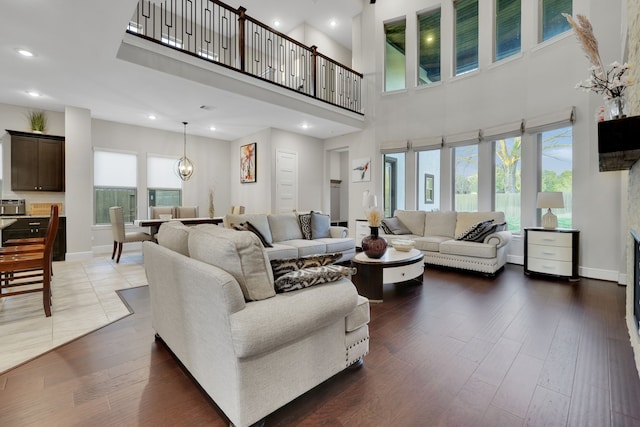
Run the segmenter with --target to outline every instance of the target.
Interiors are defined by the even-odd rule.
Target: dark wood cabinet
[[[65,190],[65,139],[61,136],[38,134],[7,130],[11,137],[11,187],[13,191],[42,191],[61,192]]]
[[[49,221],[49,217],[25,217],[23,218],[18,218],[16,222],[3,230],[2,231],[2,242],[12,239],[30,238],[39,237],[45,237],[46,232]],[[53,261],[64,261],[66,252],[66,217],[60,216],[59,221],[58,229],[53,249]]]

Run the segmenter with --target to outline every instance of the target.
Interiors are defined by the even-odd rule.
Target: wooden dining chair
[[[53,247],[58,228],[58,206],[52,206],[52,214],[50,220],[50,225],[47,229],[42,250],[36,250],[35,245],[25,245],[15,248],[8,248],[4,253],[0,253],[0,298],[8,297],[38,292],[43,292],[43,308],[47,317],[51,316],[51,294],[52,260]],[[31,252],[29,246],[33,246]]]
[[[118,206],[114,207],[110,207],[109,210],[110,220],[112,228],[113,242],[113,246],[112,259],[114,259],[117,249],[117,256],[116,263],[119,263],[122,251],[123,243],[149,241],[153,241],[153,238],[150,234],[142,232],[134,232],[126,233],[125,229],[123,208]]]
[[[33,237],[31,238],[23,238],[9,239],[2,243],[3,247],[11,246],[24,245],[30,245],[37,244],[44,245],[45,237]],[[56,208],[55,211],[57,216],[59,213],[59,209],[57,205],[51,205],[50,217],[54,216],[54,207]],[[45,235],[49,232],[49,228],[51,227],[51,221],[49,221]]]

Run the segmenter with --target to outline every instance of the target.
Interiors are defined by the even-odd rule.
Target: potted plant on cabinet
[[[32,132],[37,133],[42,133],[46,132],[47,119],[45,113],[42,111],[32,111],[28,113],[28,118],[31,129]]]

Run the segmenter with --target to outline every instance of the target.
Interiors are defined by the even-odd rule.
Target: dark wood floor
[[[267,417],[267,426],[313,425],[350,426],[640,426],[640,384],[624,320],[625,289],[612,283],[586,279],[573,284],[524,277],[521,267],[510,265],[495,279],[428,268],[423,285],[406,284],[385,285],[385,303],[372,305],[370,326],[371,348],[363,369],[343,372]],[[156,341],[150,324],[148,290],[144,287],[122,292],[135,314],[57,349],[0,376],[0,426],[65,425],[224,426],[228,422],[182,370],[162,345]]]

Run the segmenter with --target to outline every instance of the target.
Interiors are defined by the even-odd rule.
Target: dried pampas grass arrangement
[[[576,20],[574,20],[572,16],[566,13],[561,14],[566,18],[571,27],[574,29],[576,36],[581,44],[583,49],[585,52],[587,57],[594,67],[596,67],[600,74],[604,74],[604,67],[599,53],[597,40],[593,33],[593,28],[586,16],[579,14],[576,15]]]
[[[374,208],[371,208],[366,214],[368,222],[371,227],[378,227],[381,225],[382,219],[382,214],[378,209]]]

